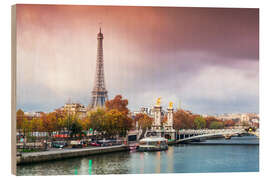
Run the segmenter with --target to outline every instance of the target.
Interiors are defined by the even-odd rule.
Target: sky
[[[196,8],[164,7],[136,7],[90,6],[38,5],[17,5],[17,109],[21,108],[25,111],[51,111],[62,106],[69,100],[87,105],[89,104],[94,81],[97,51],[97,35],[100,26],[104,35],[103,45],[105,78],[106,89],[110,100],[118,94],[129,100],[129,107],[131,111],[138,111],[142,106],[149,107],[154,105],[157,98],[161,96],[161,104],[165,110],[171,100],[174,104],[174,108],[182,107],[195,113],[208,114],[259,112],[259,10],[242,8]]]

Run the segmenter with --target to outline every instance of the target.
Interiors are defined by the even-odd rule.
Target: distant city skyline
[[[17,109],[21,108],[25,111],[42,111],[49,112],[64,105],[70,99],[88,106],[94,84],[94,80],[97,50],[96,36],[101,22],[104,39],[104,59],[105,81],[109,99],[118,94],[129,100],[129,107],[131,111],[137,111],[142,107],[152,107],[158,97],[162,97],[161,104],[165,109],[172,100],[175,109],[180,101],[181,107],[195,113],[208,114],[259,112],[259,9],[221,8],[188,8],[142,7],[85,6],[42,5],[17,5]]]

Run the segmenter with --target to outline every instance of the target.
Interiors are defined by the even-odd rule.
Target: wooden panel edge
[[[12,5],[11,8],[11,173],[14,175],[16,175],[16,165],[17,167],[16,158],[16,73],[17,57],[17,53],[16,49],[17,45],[16,22],[16,5]]]

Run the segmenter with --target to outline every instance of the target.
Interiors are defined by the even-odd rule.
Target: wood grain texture
[[[13,5],[11,8],[11,54],[11,79],[11,104],[11,173],[15,175],[16,175],[16,63],[17,58],[16,47],[17,38],[16,33],[16,5]]]

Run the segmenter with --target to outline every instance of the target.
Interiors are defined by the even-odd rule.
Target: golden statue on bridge
[[[173,102],[169,102],[169,109],[173,109]]]
[[[161,97],[159,97],[156,102],[156,106],[160,106],[161,102]]]

